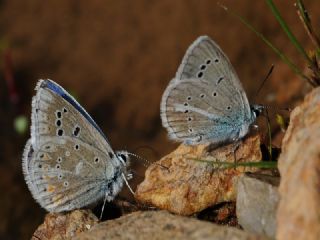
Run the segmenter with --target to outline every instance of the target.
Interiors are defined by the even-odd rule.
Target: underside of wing
[[[172,80],[165,92],[162,99],[161,106],[161,117],[163,125],[169,131],[169,137],[178,141],[182,141],[188,144],[194,144],[206,142],[219,143],[230,140],[237,137],[241,128],[245,122],[243,110],[238,106],[244,103],[238,102],[238,99],[233,97],[231,92],[223,88],[212,88],[211,83],[205,80],[191,79],[186,80]]]
[[[32,106],[31,140],[35,149],[41,143],[46,136],[70,136],[81,140],[84,142],[89,143],[101,150],[113,153],[110,145],[102,132],[89,115],[64,89],[54,82],[50,80],[40,80],[36,88],[37,94],[33,97]]]
[[[246,110],[246,115],[249,116],[250,114],[250,107],[246,95],[244,91],[241,83],[235,71],[228,58],[216,43],[212,39],[207,36],[200,36],[194,43],[190,45],[179,67],[175,77],[177,80],[196,79],[203,79],[209,82],[213,85],[219,85],[220,88],[226,89],[232,92],[236,98],[242,99],[243,108]]]
[[[81,208],[87,206],[93,205],[107,195],[112,198],[116,193],[113,188],[115,180],[122,183],[120,166],[115,167],[109,162],[104,161],[106,157],[104,153],[98,151],[90,145],[86,144],[79,140],[75,141],[69,137],[55,137],[47,141],[43,144],[39,146],[38,150],[35,150],[30,140],[27,142],[23,156],[23,171],[27,185],[36,201],[44,208],[51,212],[58,212]]]
[[[103,196],[107,195],[109,200],[113,198],[119,189],[113,189],[117,182],[122,183],[121,175],[123,170],[120,162],[100,129],[85,110],[64,89],[54,82],[50,80],[40,80],[36,88],[37,92],[33,99],[32,106],[32,115],[31,138],[26,145],[24,152],[23,163],[23,169],[26,181],[33,196],[41,205],[49,211],[59,212],[82,207],[95,202]]]

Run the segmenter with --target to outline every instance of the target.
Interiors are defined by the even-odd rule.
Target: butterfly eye
[[[260,115],[262,111],[260,109],[252,108],[251,110],[255,116],[256,117],[258,117]]]
[[[127,161],[127,157],[123,154],[120,154],[121,159],[125,162]]]
[[[127,155],[122,153],[118,153],[117,155],[120,161],[124,164],[126,163],[128,159]]]
[[[253,110],[254,113],[257,118],[260,114],[260,111],[256,110]]]

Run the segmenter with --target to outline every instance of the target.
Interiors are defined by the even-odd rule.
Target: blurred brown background
[[[0,43],[1,49],[0,96],[1,100],[0,111],[0,187],[1,191],[0,204],[0,238],[13,239],[29,238],[37,226],[42,222],[45,212],[34,202],[24,182],[21,169],[21,154],[30,131],[20,134],[13,129],[13,122],[20,113],[30,119],[30,107],[35,85],[39,78],[49,78],[55,80],[73,94],[88,111],[107,135],[115,149],[125,149],[133,151],[138,147],[147,146],[155,150],[153,154],[150,150],[139,150],[139,153],[153,161],[172,150],[177,145],[167,140],[166,131],[162,127],[159,115],[159,106],[162,93],[169,81],[174,76],[186,48],[200,35],[206,34],[213,38],[228,55],[246,89],[249,99],[254,97],[260,83],[270,68],[271,64],[275,64],[275,70],[259,96],[258,102],[280,107],[290,107],[300,98],[306,84],[292,73],[266,45],[236,19],[224,11],[212,0],[172,0],[101,1],[97,0],[87,1],[72,0],[68,1],[35,1],[4,0],[0,2]],[[303,66],[302,59],[286,38],[264,1],[245,0],[241,1],[227,0],[223,3],[244,17],[297,63]],[[311,45],[297,16],[293,5],[294,1],[279,1],[275,1],[294,32],[306,47]],[[319,1],[307,0],[306,5],[310,11],[313,22],[319,27]],[[12,101],[12,89],[7,87],[11,72],[19,101]]]

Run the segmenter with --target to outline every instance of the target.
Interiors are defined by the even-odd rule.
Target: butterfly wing
[[[216,43],[212,39],[207,36],[201,36],[189,47],[179,67],[175,78],[180,80],[193,78],[204,79],[213,84],[213,86],[226,89],[237,95],[233,97],[241,98],[242,100],[243,108],[247,111],[245,112],[248,116],[251,114],[249,102],[248,101],[245,92],[239,79],[235,71],[228,58]]]
[[[37,93],[32,102],[32,116],[31,137],[34,147],[40,146],[38,145],[43,142],[42,137],[49,136],[58,136],[58,134],[73,136],[85,142],[90,142],[96,147],[102,150],[106,150],[108,152],[113,152],[111,147],[107,139],[101,130],[89,115],[72,96],[71,96],[58,84],[50,80],[40,80],[36,87]],[[59,129],[63,132],[58,133]]]
[[[49,211],[59,212],[83,207],[95,203],[107,194],[110,200],[115,196],[122,186],[121,172],[123,171],[113,151],[101,131],[90,117],[85,111],[62,87],[50,80],[41,80],[36,87],[37,93],[33,99],[32,108],[32,115],[31,138],[27,143],[24,151],[23,162],[23,170],[27,184],[33,196],[40,204],[43,207]],[[114,187],[114,182],[119,182],[118,187]]]
[[[166,127],[169,133],[169,137],[172,139],[185,142],[187,144],[195,144],[208,142],[215,143],[219,143],[231,140],[238,137],[242,122],[240,121],[238,113],[234,112],[234,108],[237,108],[237,99],[231,96],[231,100],[221,97],[224,92],[217,90],[212,90],[210,86],[212,84],[206,80],[192,79],[180,80],[172,81],[166,90],[163,96],[161,108],[161,116],[164,127]]]
[[[248,127],[252,122],[253,118],[247,98],[242,86],[229,60],[216,43],[206,36],[201,36],[188,49],[176,74],[176,78],[170,82],[162,98],[161,107],[161,116],[163,124],[167,129],[171,138],[180,141],[187,143],[213,142],[217,143],[244,136],[248,132]],[[184,107],[184,111],[180,111],[176,106],[185,104],[189,97],[193,98],[189,101],[189,105]],[[203,94],[205,98],[199,97]],[[198,113],[200,109],[203,114]],[[190,129],[191,124],[195,125]],[[184,113],[187,109],[188,113]],[[215,116],[213,121],[212,116]],[[185,120],[191,118],[192,120]],[[193,108],[196,107],[197,111]]]

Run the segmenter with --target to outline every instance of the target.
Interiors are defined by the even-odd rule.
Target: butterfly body
[[[160,108],[163,126],[169,131],[169,138],[189,144],[209,143],[218,144],[233,141],[243,138],[248,132],[250,126],[256,119],[256,112],[262,109],[258,107],[251,107],[241,84],[229,60],[216,43],[206,36],[201,36],[188,49],[177,72],[175,77],[169,84],[163,95]]]
[[[23,170],[26,182],[30,191],[35,199],[42,207],[51,212],[56,212],[67,211],[94,205],[99,201],[103,199],[110,201],[118,194],[123,185],[129,158],[126,151],[114,152],[105,136],[97,125],[83,108],[60,86],[56,83],[50,80],[40,80],[36,88],[37,94],[34,96],[32,104],[32,115],[31,136],[26,145],[23,156]]]

